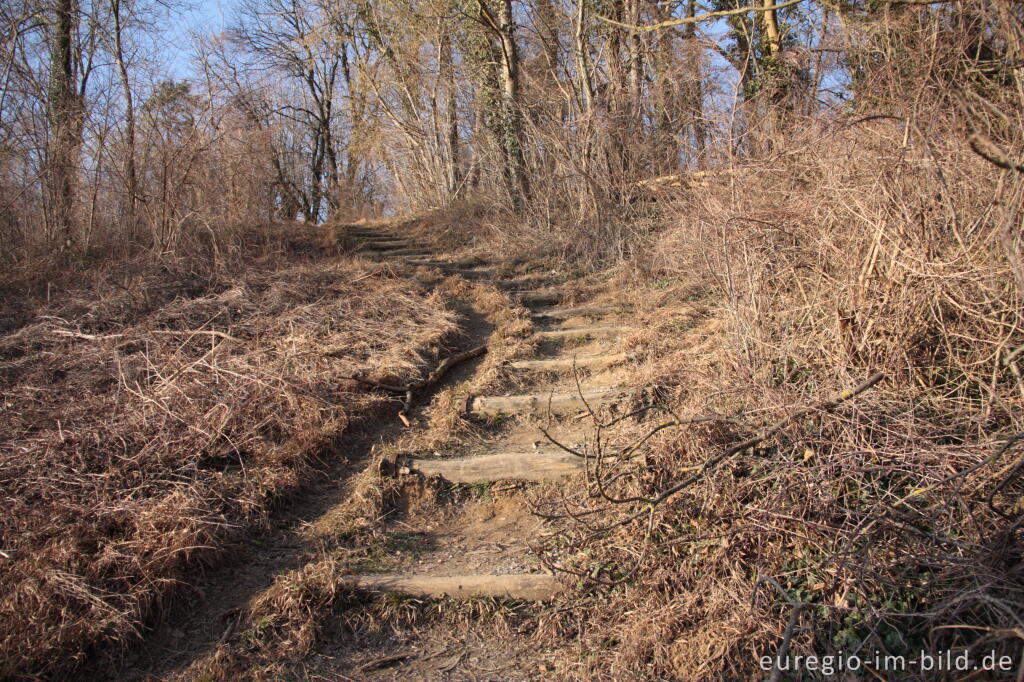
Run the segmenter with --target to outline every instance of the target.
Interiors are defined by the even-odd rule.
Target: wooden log
[[[497,288],[506,290],[517,291],[540,286],[544,286],[548,284],[546,280],[530,279],[506,280],[499,279],[490,281]]]
[[[402,239],[390,240],[375,239],[375,240],[362,243],[362,248],[365,250],[390,251],[406,248],[411,248],[415,246],[412,241]]]
[[[475,597],[491,597],[519,599],[529,601],[548,601],[557,597],[565,589],[555,576],[544,573],[530,574],[483,574],[454,576],[381,574],[357,576],[351,582],[358,589],[376,592],[400,593],[433,598],[449,597],[459,599]]]
[[[610,326],[548,330],[536,332],[536,336],[543,340],[555,340],[579,338],[616,338],[638,332],[639,328],[634,326],[623,325],[619,326]]]
[[[481,280],[490,278],[494,276],[494,272],[490,270],[456,268],[451,270],[451,274],[457,275],[469,280]]]
[[[411,459],[410,468],[414,471],[428,476],[439,475],[446,480],[456,483],[479,483],[503,480],[519,480],[536,482],[559,479],[585,470],[584,461],[580,458],[562,451],[548,452],[505,453],[454,459]]]
[[[525,305],[532,306],[551,305],[559,303],[563,300],[564,296],[563,292],[556,290],[548,290],[544,291],[525,291],[517,294],[518,300]]]
[[[474,264],[467,268],[455,263],[444,261],[406,259],[407,263],[414,266],[432,267],[441,270],[447,274],[461,276],[467,279],[474,280],[483,280],[491,278],[495,275],[493,270],[476,268]]]
[[[403,406],[397,415],[406,427],[412,426],[408,417],[408,413],[411,408],[416,393],[437,384],[452,367],[466,360],[478,357],[487,352],[487,345],[484,344],[453,355],[448,357],[424,379],[412,382],[402,386],[396,386],[368,380],[355,376],[344,377],[362,384],[404,395]]]
[[[590,355],[575,357],[575,364],[573,358],[558,358],[543,360],[528,360],[511,362],[509,366],[517,370],[559,372],[565,372],[572,371],[574,367],[586,370],[602,369],[626,361],[628,357],[625,353],[612,354]]]
[[[629,389],[617,387],[585,390],[581,393],[577,391],[559,393],[541,393],[510,396],[484,396],[472,398],[469,402],[468,411],[472,414],[487,416],[527,414],[543,415],[549,412],[553,414],[566,414],[585,410],[588,403],[593,409],[627,399],[630,393]]]
[[[458,261],[451,261],[433,260],[429,258],[417,257],[411,257],[406,259],[409,264],[446,269],[469,268],[473,268],[481,264],[479,260],[473,259],[469,259]]]
[[[405,239],[406,237],[392,233],[375,230],[360,230],[346,229],[341,233],[347,236],[360,240],[371,239],[393,240],[396,239]]]
[[[377,260],[389,258],[397,258],[416,255],[430,255],[433,253],[424,249],[396,249],[398,250],[384,251],[377,250],[373,251],[362,251],[361,255],[371,259]]]
[[[623,312],[628,309],[620,306],[589,306],[587,307],[581,307],[543,311],[534,314],[535,317],[543,319],[566,319],[575,317],[613,314]]]

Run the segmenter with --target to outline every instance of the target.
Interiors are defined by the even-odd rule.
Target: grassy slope
[[[386,378],[411,376],[454,328],[453,314],[428,292],[378,272],[361,261],[297,256],[249,266],[243,274],[202,279],[143,267],[134,273],[91,273],[92,284],[54,293],[49,301],[20,295],[0,342],[0,494],[5,511],[0,520],[0,652],[0,678],[16,674],[56,674],[97,644],[130,639],[164,594],[199,563],[214,561],[226,541],[262,523],[274,503],[298,489],[314,457],[331,458],[331,442],[374,407],[375,400],[342,378],[357,373]]]
[[[762,674],[757,657],[778,651],[795,603],[806,603],[790,642],[791,654],[883,651],[901,654],[968,647],[977,661],[991,649],[1020,660],[1019,615],[1024,598],[1020,528],[1024,519],[1019,444],[1003,451],[1008,438],[1024,430],[1021,380],[1006,355],[1024,344],[1020,243],[1011,238],[1018,188],[948,135],[932,139],[932,148],[904,149],[896,126],[874,123],[849,130],[812,130],[789,144],[786,156],[688,187],[673,206],[675,216],[621,272],[618,287],[629,287],[649,333],[637,341],[638,381],[659,387],[661,401],[681,418],[720,414],[733,419],[667,429],[654,437],[640,459],[607,473],[633,472],[607,489],[613,497],[650,496],[684,478],[723,451],[800,408],[830,399],[880,371],[887,379],[846,405],[794,421],[758,447],[734,455],[639,519],[595,539],[591,528],[566,525],[562,540],[582,550],[570,567],[584,574],[600,566],[604,580],[630,576],[624,585],[599,591],[587,604],[587,625],[567,651],[561,673],[578,679],[752,679]],[[647,508],[642,504],[608,504],[580,496],[580,507],[611,506],[602,516],[607,524]]]

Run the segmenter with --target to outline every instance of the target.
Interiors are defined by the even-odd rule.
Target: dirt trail
[[[458,452],[405,453],[385,460],[381,473],[411,480],[439,476],[449,483],[481,486],[481,494],[424,515],[401,515],[389,520],[385,532],[393,535],[400,560],[387,562],[390,572],[367,572],[350,578],[353,586],[373,592],[393,592],[425,598],[486,596],[533,602],[556,600],[564,587],[559,577],[539,564],[528,547],[544,529],[544,522],[530,512],[523,486],[556,482],[585,471],[585,461],[555,446],[541,431],[541,425],[561,444],[578,447],[587,437],[587,412],[627,404],[632,394],[618,365],[628,358],[620,342],[637,330],[628,324],[629,311],[611,305],[558,308],[562,291],[542,279],[495,280],[492,264],[451,261],[399,234],[376,228],[348,228],[365,256],[379,261],[421,265],[471,280],[491,282],[530,309],[536,330],[536,357],[518,359],[506,366],[510,379],[505,390],[490,395],[466,396],[462,413],[476,432]],[[316,559],[320,547],[305,531],[343,500],[345,481],[372,461],[372,446],[396,441],[403,429],[398,424],[358,435],[345,444],[350,457],[327,473],[322,485],[261,538],[241,547],[226,567],[212,571],[195,587],[196,597],[147,638],[144,645],[109,677],[120,679],[189,678],[188,668],[233,635],[236,616],[279,575]],[[437,624],[404,639],[357,650],[328,641],[304,668],[328,679],[521,679],[543,671],[542,655],[526,641],[490,645],[485,637],[456,635]],[[465,349],[486,342],[493,329],[480,312],[467,308],[462,311]],[[421,409],[439,390],[470,381],[481,360],[477,359],[457,365],[438,386],[416,399]],[[417,506],[415,498],[404,501],[407,510]],[[394,647],[413,653],[394,657]]]
[[[398,256],[396,251],[380,251],[379,259],[402,258],[476,281],[490,282],[530,309],[535,328],[536,356],[509,362],[506,390],[466,397],[463,416],[474,423],[479,441],[456,452],[413,453],[396,457],[390,463],[391,474],[407,477],[440,477],[451,483],[489,486],[488,494],[418,520],[412,557],[401,572],[359,575],[352,582],[371,591],[391,591],[427,598],[485,596],[527,601],[556,601],[564,587],[560,578],[538,563],[528,547],[545,529],[545,523],[531,512],[522,487],[534,483],[557,482],[585,471],[585,461],[556,446],[542,433],[541,426],[559,443],[576,448],[589,436],[585,417],[590,411],[627,404],[634,393],[618,366],[628,358],[620,342],[637,331],[629,323],[631,311],[610,305],[559,307],[563,291],[541,278],[495,279],[487,262],[468,268],[432,253]],[[340,644],[314,666],[318,674],[349,679],[528,679],[544,672],[543,653],[530,646],[527,638],[505,640],[498,646],[484,638],[459,635],[439,625],[376,648],[354,651]],[[367,230],[357,237],[380,244],[398,236]],[[394,529],[408,531],[408,524],[397,519]],[[395,655],[396,648],[408,654]]]

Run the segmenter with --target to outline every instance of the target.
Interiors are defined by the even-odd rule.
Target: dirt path
[[[584,471],[585,462],[555,445],[542,433],[541,426],[559,443],[576,448],[589,436],[587,413],[626,404],[633,394],[619,365],[627,359],[620,342],[637,330],[628,324],[629,312],[615,305],[559,307],[562,291],[540,279],[497,280],[486,264],[471,268],[419,249],[409,256],[393,251],[378,253],[380,259],[401,258],[424,263],[470,280],[490,282],[509,292],[519,304],[528,307],[535,326],[535,356],[509,362],[507,386],[486,395],[468,395],[457,403],[476,431],[466,445],[447,452],[400,454],[389,461],[390,473],[402,477],[439,477],[448,483],[480,487],[484,493],[422,517],[396,519],[389,528],[413,540],[404,569],[383,574],[363,573],[352,580],[366,590],[395,592],[419,597],[468,599],[481,596],[525,602],[557,601],[565,586],[559,577],[538,563],[529,546],[545,529],[545,523],[531,512],[525,493],[530,485],[555,485]],[[526,637],[505,637],[499,643],[481,633],[436,625],[372,646],[354,647],[342,641],[326,644],[307,670],[310,675],[333,679],[526,679],[543,676],[545,653]],[[364,230],[358,237],[378,245],[393,237]]]
[[[386,458],[381,473],[404,480],[404,512],[388,519],[385,529],[396,557],[387,557],[388,572],[367,571],[351,577],[352,586],[372,592],[392,592],[425,599],[493,597],[523,603],[552,602],[564,591],[562,580],[537,562],[529,543],[545,531],[544,522],[530,511],[526,493],[533,485],[554,485],[585,470],[584,460],[556,446],[541,432],[542,425],[555,441],[574,448],[589,435],[584,417],[591,411],[627,404],[632,394],[617,366],[627,359],[620,342],[636,330],[628,325],[629,313],[616,305],[560,307],[561,291],[539,279],[498,280],[492,268],[448,260],[386,229],[349,228],[366,256],[381,261],[420,265],[475,281],[491,282],[530,309],[535,328],[535,356],[516,359],[506,365],[507,386],[487,395],[460,395],[457,404],[474,435],[446,452],[409,452]],[[399,424],[355,435],[344,445],[353,455],[327,473],[321,485],[264,535],[239,548],[227,565],[211,572],[195,586],[195,597],[167,618],[167,624],[147,637],[143,646],[106,677],[120,679],[191,678],[189,669],[233,635],[238,615],[280,575],[315,560],[322,548],[305,530],[326,516],[345,494],[344,482],[373,459],[372,446],[397,441],[404,430]],[[327,637],[316,656],[302,664],[312,679],[527,679],[544,672],[544,653],[527,638],[506,638],[499,644],[473,629],[456,631],[440,623],[401,636],[359,645]],[[442,481],[471,490],[453,503],[418,513],[415,481]],[[413,428],[431,427],[422,409],[434,394],[446,388],[471,384],[480,358],[457,365],[438,386],[418,398]],[[481,312],[466,305],[463,311],[464,349],[486,343],[493,329]]]

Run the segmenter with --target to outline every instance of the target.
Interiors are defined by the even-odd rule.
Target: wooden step
[[[519,291],[541,286],[545,286],[549,284],[546,280],[527,279],[507,280],[497,279],[490,282],[496,287],[500,289],[515,291]]]
[[[411,257],[406,260],[410,265],[420,265],[445,269],[474,268],[482,264],[479,260],[472,259],[457,261],[449,261],[425,259],[416,257]]]
[[[494,272],[491,270],[476,269],[454,268],[449,271],[453,274],[458,275],[466,279],[475,280],[482,280],[490,278],[494,276]]]
[[[387,251],[405,248],[415,248],[415,244],[408,240],[377,240],[365,242],[360,247],[366,250],[372,250]]]
[[[551,305],[559,303],[563,300],[564,296],[563,292],[556,290],[547,290],[545,291],[527,291],[521,292],[516,295],[519,301],[525,305],[532,306]]]
[[[494,276],[494,271],[484,269],[480,269],[474,266],[465,267],[455,263],[446,261],[430,260],[423,260],[407,259],[407,263],[414,266],[419,266],[430,267],[442,270],[447,273],[462,276],[468,279],[478,280],[490,278]]]
[[[468,406],[468,413],[484,416],[511,415],[523,414],[544,415],[550,413],[558,415],[578,412],[586,409],[586,403],[594,409],[626,400],[631,393],[630,389],[618,387],[584,390],[581,397],[580,392],[576,391],[557,393],[542,393],[508,396],[485,396],[475,397],[470,400]]]
[[[359,589],[376,592],[400,593],[431,598],[449,597],[459,599],[466,599],[474,596],[517,599],[529,601],[550,601],[563,591],[563,586],[555,576],[544,573],[530,574],[484,574],[453,576],[380,574],[354,577],[352,584]]]
[[[585,471],[584,461],[580,458],[562,451],[550,452],[531,451],[519,453],[506,453],[454,459],[411,459],[408,466],[414,472],[429,476],[439,475],[446,480],[455,483],[481,483],[502,480],[518,480],[536,482],[554,480]]]
[[[619,326],[607,326],[548,330],[536,332],[536,336],[543,340],[553,340],[583,338],[616,338],[640,331],[638,327],[626,325]]]
[[[365,230],[345,229],[342,234],[361,240],[370,239],[388,240],[403,239],[406,237],[392,233],[377,230],[363,229]]]
[[[535,318],[546,319],[558,320],[584,316],[601,315],[605,315],[625,312],[628,310],[621,306],[590,306],[586,307],[581,307],[543,311],[534,314]]]
[[[626,361],[629,357],[624,353],[608,354],[579,356],[575,358],[557,358],[542,360],[527,360],[511,362],[509,366],[516,370],[558,372],[569,372],[575,368],[587,370],[602,369]]]
[[[414,255],[431,255],[431,252],[424,249],[396,249],[398,250],[384,251],[377,250],[373,251],[365,251],[359,252],[364,256],[371,259],[397,258]]]

